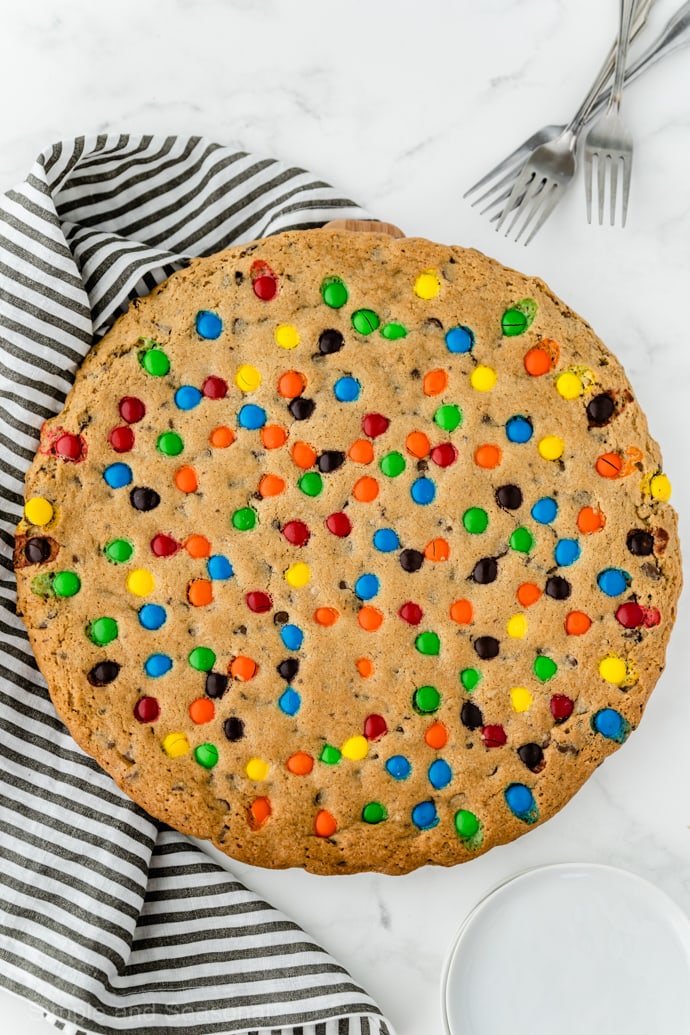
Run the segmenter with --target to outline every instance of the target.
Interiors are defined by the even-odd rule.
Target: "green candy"
[[[383,337],[388,340],[397,340],[406,337],[408,332],[406,328],[402,324],[395,322],[385,324],[382,328],[380,332]]]
[[[89,639],[94,643],[100,646],[104,646],[112,642],[117,639],[119,633],[118,624],[116,620],[110,617],[101,617],[91,622],[86,631]]]
[[[173,431],[169,431],[160,435],[157,440],[156,447],[158,451],[167,456],[177,456],[181,454],[184,448],[184,444],[180,435]]]
[[[383,474],[392,478],[399,476],[406,469],[406,462],[403,456],[400,452],[394,451],[383,456],[379,462],[379,466]]]
[[[461,425],[463,417],[462,412],[458,406],[453,404],[447,404],[440,407],[434,414],[434,421],[440,428],[446,431],[451,432],[455,430]]]
[[[63,571],[55,573],[52,584],[55,595],[59,597],[71,597],[77,594],[81,587],[81,579],[76,573],[68,571]]]
[[[534,673],[541,682],[545,682],[554,677],[558,670],[557,664],[550,658],[544,655],[538,655],[535,660],[533,666]]]
[[[415,690],[412,700],[413,707],[419,714],[430,714],[434,712],[439,708],[441,701],[441,695],[435,687],[429,685],[420,687]]]
[[[367,823],[372,824],[377,824],[387,819],[388,814],[386,808],[379,802],[373,801],[366,804],[362,811],[362,820]]]
[[[323,481],[321,475],[317,472],[307,472],[298,479],[298,487],[304,494],[310,497],[316,497],[322,492],[323,486]]]
[[[459,837],[464,840],[469,840],[475,837],[480,829],[480,823],[475,814],[468,810],[462,809],[455,813],[454,822],[456,831]]]
[[[351,317],[351,321],[354,328],[357,332],[363,335],[368,335],[377,329],[380,324],[380,319],[378,315],[375,311],[368,309],[355,310]]]
[[[200,646],[193,649],[188,656],[188,660],[191,667],[198,671],[207,672],[211,670],[216,660],[216,655],[214,651],[207,647]]]
[[[330,308],[339,309],[348,301],[348,291],[346,286],[340,277],[330,277],[323,280],[321,287],[321,295],[323,300]]]
[[[219,753],[216,746],[210,743],[206,743],[196,747],[194,751],[195,760],[203,767],[207,769],[211,769],[217,764],[219,757]]]
[[[502,331],[505,336],[515,336],[523,334],[532,324],[536,315],[537,309],[537,303],[532,299],[524,299],[505,311],[502,317],[501,323]]]
[[[480,671],[474,668],[465,668],[460,673],[460,680],[465,690],[470,693],[474,690],[482,678]]]
[[[421,653],[427,655],[438,655],[440,652],[440,638],[435,632],[427,631],[418,635],[415,640],[415,647]]]
[[[231,521],[234,528],[241,531],[251,530],[256,526],[258,519],[256,512],[250,507],[244,507],[233,512]]]
[[[518,527],[512,534],[509,541],[510,547],[517,552],[528,553],[534,547],[534,538],[527,528],[523,527]]]
[[[471,507],[463,514],[463,523],[466,530],[472,534],[481,534],[487,529],[489,521],[487,512],[483,509],[478,507]]]
[[[129,540],[123,539],[115,539],[106,544],[105,553],[108,560],[114,563],[126,563],[132,557],[134,550],[134,546]]]
[[[341,753],[339,749],[331,745],[325,744],[318,759],[328,765],[333,765],[338,764],[341,758]]]
[[[170,361],[167,355],[160,347],[159,343],[150,338],[141,338],[140,341],[147,347],[138,353],[139,361],[144,370],[150,375],[156,377],[161,377],[166,375],[170,369]]]

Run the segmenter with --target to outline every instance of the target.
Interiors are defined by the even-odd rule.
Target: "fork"
[[[592,206],[593,168],[595,158],[597,162],[597,181],[599,225],[603,224],[606,176],[608,170],[609,178],[610,224],[615,226],[618,172],[622,171],[622,226],[625,226],[629,198],[633,153],[633,138],[623,121],[620,113],[626,61],[633,14],[634,0],[620,0],[620,26],[613,85],[607,109],[589,130],[584,144],[585,184],[587,219],[591,225]]]
[[[511,187],[516,176],[532,153],[536,148],[555,139],[568,128],[564,125],[547,125],[536,131],[508,156],[468,189],[462,197],[467,198],[486,187],[486,191],[470,202],[473,207],[479,205],[488,198],[508,188],[505,192],[496,197],[484,208],[479,211],[483,214],[509,196]],[[590,112],[603,91],[613,72],[616,52],[615,40],[591,88],[571,121],[571,125],[586,113]],[[656,0],[638,0],[634,7],[634,18],[631,34],[631,40],[636,38],[645,25],[651,8]]]

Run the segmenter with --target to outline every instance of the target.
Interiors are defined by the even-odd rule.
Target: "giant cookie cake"
[[[62,412],[43,426],[39,451],[26,479],[26,509],[15,540],[19,607],[59,714],[75,738],[146,811],[182,831],[209,839],[232,857],[270,867],[301,866],[321,874],[372,869],[399,874],[425,863],[455,864],[514,838],[553,815],[636,727],[662,668],[680,586],[680,559],[668,476],[622,367],[586,324],[540,282],[505,268],[476,252],[413,239],[325,230],[288,233],[193,262],[131,308],[86,358]]]

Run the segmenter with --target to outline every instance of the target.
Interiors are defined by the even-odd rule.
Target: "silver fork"
[[[610,210],[610,224],[615,226],[618,172],[622,171],[622,226],[625,226],[629,198],[633,153],[633,139],[620,114],[625,68],[635,0],[620,0],[620,26],[613,85],[607,110],[589,129],[584,146],[586,204],[587,208],[587,220],[591,225],[593,173],[594,161],[597,160],[597,181],[599,225],[603,224],[605,187],[608,169]]]
[[[547,125],[536,131],[508,156],[468,189],[462,197],[467,198],[471,195],[486,188],[484,192],[476,197],[471,203],[474,207],[491,197],[492,201],[484,208],[479,211],[483,214],[508,197],[516,176],[533,151],[538,147],[555,139],[568,128],[564,125]],[[616,52],[615,40],[598,75],[572,120],[571,124],[590,111],[602,93],[613,72]],[[638,0],[634,7],[634,18],[631,33],[631,40],[635,38],[646,24],[649,12],[656,0]]]

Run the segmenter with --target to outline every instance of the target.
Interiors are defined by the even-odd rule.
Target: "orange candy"
[[[288,431],[279,425],[267,425],[262,428],[260,433],[262,443],[266,449],[276,449],[282,447],[288,439]]]
[[[352,461],[361,464],[368,464],[372,462],[374,457],[374,453],[372,443],[365,439],[359,439],[354,442],[350,448],[348,455]]]
[[[288,399],[292,399],[298,397],[305,390],[307,383],[307,379],[303,374],[297,371],[291,370],[282,374],[278,382],[278,391],[281,396]]]
[[[360,627],[366,631],[375,631],[379,629],[383,621],[383,615],[381,611],[371,606],[365,606],[360,609],[357,617]]]
[[[423,391],[428,396],[435,396],[443,393],[448,385],[448,375],[446,371],[441,369],[437,369],[428,372],[424,377],[423,382]]]
[[[339,617],[339,613],[335,608],[329,607],[320,607],[315,610],[313,617],[316,623],[325,627],[329,627],[335,624]]]
[[[477,448],[474,455],[474,461],[477,466],[486,469],[494,469],[501,463],[502,453],[498,446],[491,444],[484,444]]]
[[[240,655],[232,659],[229,668],[229,674],[234,678],[240,681],[249,681],[255,676],[258,670],[258,665],[253,659],[247,656]]]
[[[529,607],[536,603],[542,595],[542,591],[535,583],[522,583],[518,588],[516,596],[519,602],[523,607]]]
[[[258,490],[261,496],[265,498],[279,495],[285,490],[286,484],[283,478],[272,474],[267,474],[260,479]]]
[[[450,612],[450,616],[452,620],[459,624],[470,624],[473,620],[473,605],[469,600],[461,599],[456,601],[451,605]]]
[[[422,432],[416,431],[408,434],[405,444],[407,452],[419,459],[422,459],[429,455],[431,447],[430,439]]]
[[[268,819],[272,813],[270,801],[267,797],[261,797],[254,800],[254,801],[247,811],[247,818],[249,826],[254,830],[260,829]]]
[[[620,455],[616,453],[606,453],[599,457],[596,462],[595,467],[598,474],[604,478],[613,479],[620,478],[623,467],[623,461]]]
[[[198,487],[198,477],[193,467],[189,466],[184,466],[179,468],[174,477],[174,483],[179,490],[185,493],[192,493],[196,491]]]
[[[221,425],[213,429],[209,436],[210,444],[215,448],[228,448],[235,440],[235,434],[233,430],[227,426]]]
[[[442,538],[436,538],[428,543],[424,551],[425,558],[432,561],[439,562],[448,560],[450,556],[450,547],[447,541]]]
[[[584,534],[590,534],[603,529],[606,523],[606,518],[602,511],[589,507],[584,507],[579,513],[577,519],[577,525],[579,530]]]
[[[579,611],[572,611],[566,616],[565,623],[566,632],[570,635],[582,635],[588,631],[592,623],[588,615]]]
[[[209,605],[213,602],[213,597],[212,584],[209,580],[203,579],[198,579],[189,583],[187,591],[187,599],[194,607],[201,607]]]
[[[356,667],[359,674],[362,678],[368,678],[372,676],[374,672],[374,665],[372,660],[366,657],[362,657],[356,660]]]
[[[215,707],[213,701],[205,697],[197,699],[190,704],[189,709],[189,715],[192,721],[196,724],[203,724],[212,721],[215,716]]]
[[[425,732],[424,739],[428,746],[436,750],[442,749],[446,744],[448,740],[448,732],[444,723],[437,721],[432,724]]]
[[[544,375],[554,368],[558,360],[560,353],[560,348],[558,344],[551,339],[545,338],[540,343],[529,350],[524,357],[524,365],[526,370],[530,375],[535,377]]]
[[[322,808],[317,814],[314,821],[314,831],[317,836],[327,838],[333,836],[336,832],[338,828],[336,820],[331,813]]]
[[[184,546],[191,558],[197,559],[208,558],[211,554],[211,545],[209,541],[206,537],[195,534],[188,537]]]
[[[366,476],[357,481],[353,488],[353,494],[354,498],[361,502],[371,502],[377,498],[379,494],[379,486],[375,478]]]
[[[316,463],[317,455],[315,450],[309,444],[302,441],[297,441],[293,446],[291,454],[295,464],[302,469],[306,470],[312,467]]]
[[[290,757],[286,762],[286,766],[289,771],[295,775],[303,776],[308,774],[312,771],[314,764],[314,760],[312,756],[304,752],[297,752]]]

